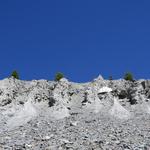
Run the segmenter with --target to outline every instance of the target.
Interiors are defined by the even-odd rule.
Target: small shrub
[[[49,103],[49,107],[50,107],[54,106],[55,102],[55,99],[52,97],[50,97],[49,100],[48,105]]]
[[[132,74],[128,72],[128,73],[125,74],[124,79],[128,81],[135,81],[133,79],[133,75]]]
[[[19,79],[19,75],[17,71],[13,71],[11,75],[11,77],[14,77],[15,79]]]
[[[111,76],[109,76],[109,80],[112,81],[113,79],[113,77]]]
[[[60,81],[60,79],[61,79],[65,76],[61,73],[59,71],[55,76],[55,81]]]

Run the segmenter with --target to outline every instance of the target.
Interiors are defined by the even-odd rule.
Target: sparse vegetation
[[[110,81],[114,79],[113,78],[112,76],[109,76],[109,79]]]
[[[11,75],[11,77],[14,77],[15,79],[19,79],[19,75],[17,71],[13,71]]]
[[[125,80],[130,81],[134,81],[133,78],[133,77],[132,73],[128,72],[127,72],[124,77]]]
[[[55,100],[52,96],[51,98],[50,96],[48,104],[50,108],[51,107],[54,106],[55,102]]]
[[[56,73],[55,77],[55,81],[60,81],[60,78],[61,80],[64,76],[63,73],[59,72],[57,73]]]

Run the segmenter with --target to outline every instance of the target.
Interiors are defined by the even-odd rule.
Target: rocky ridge
[[[100,76],[91,82],[85,83],[73,83],[64,78],[58,82],[43,80],[23,81],[12,78],[8,78],[0,81],[0,149],[18,150],[63,150],[67,149],[72,150],[128,150],[149,150],[150,148],[150,80],[139,80],[132,82],[121,79],[117,80],[105,80]]]

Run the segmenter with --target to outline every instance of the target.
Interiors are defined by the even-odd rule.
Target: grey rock
[[[9,150],[13,149],[44,150],[62,150],[66,149],[71,150],[102,150],[100,149],[109,150],[126,150],[135,149],[150,150],[150,125],[150,104],[149,100],[150,86],[150,80],[140,80],[132,82],[128,82],[124,80],[105,80],[100,76],[91,82],[85,83],[76,83],[70,82],[66,79],[63,79],[59,82],[43,80],[23,81],[10,78],[11,79],[5,79],[0,81],[0,149],[4,149]]]

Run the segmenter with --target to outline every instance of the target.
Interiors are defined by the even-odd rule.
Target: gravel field
[[[64,78],[58,82],[43,80],[23,81],[12,78],[8,78],[0,81],[0,150],[150,150],[150,80],[139,80],[132,82],[121,79],[117,80],[105,80],[100,76],[89,83],[73,83]]]

